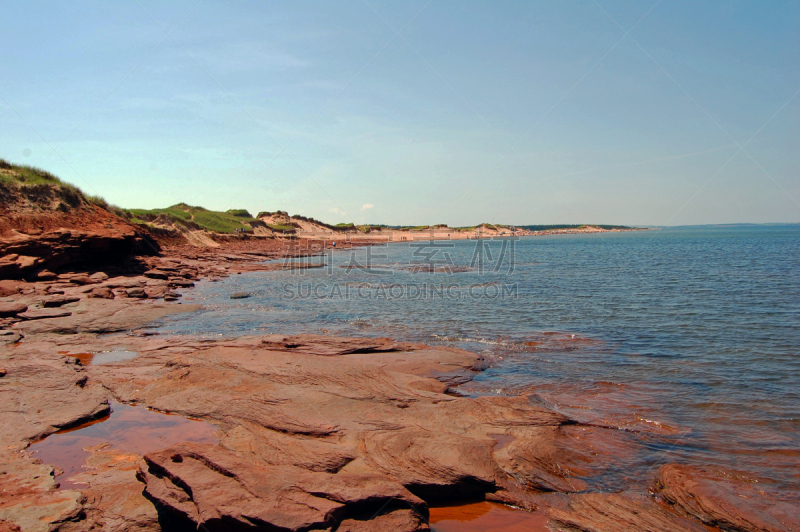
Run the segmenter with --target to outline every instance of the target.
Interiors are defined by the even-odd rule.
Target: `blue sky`
[[[800,222],[800,1],[572,1],[480,2],[432,1],[254,2],[122,0],[118,2],[5,2],[0,37],[0,158],[44,168],[122,207],[164,207],[181,201],[214,209],[285,210],[333,222],[469,225],[484,221],[502,223],[607,223],[665,225],[748,222]]]

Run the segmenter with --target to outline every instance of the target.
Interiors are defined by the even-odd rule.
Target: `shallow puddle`
[[[453,506],[430,508],[430,522],[432,530],[438,532],[550,532],[546,526],[547,518],[542,511],[534,512],[514,509],[504,505],[496,503],[482,501]]]
[[[113,402],[111,414],[84,424],[52,434],[43,440],[32,444],[30,448],[42,462],[58,468],[63,471],[55,477],[63,489],[80,488],[86,486],[71,482],[70,478],[81,472],[83,466],[90,453],[83,449],[105,442],[122,451],[142,455],[185,441],[205,443],[218,443],[215,426],[206,422],[154,411],[142,406],[134,406]]]
[[[81,353],[71,354],[68,352],[58,352],[78,359],[83,366],[93,364],[97,365],[122,361],[135,358],[139,355],[136,351],[120,350],[115,350],[113,351],[108,351],[92,353]]]

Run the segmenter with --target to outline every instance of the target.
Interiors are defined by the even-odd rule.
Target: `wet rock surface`
[[[135,331],[163,315],[199,308],[175,303],[185,281],[222,278],[234,272],[282,268],[281,263],[258,263],[269,256],[238,251],[215,257],[197,251],[170,258],[145,256],[140,272],[71,272],[37,277],[34,282],[0,281],[3,303],[25,309],[0,318],[0,490],[0,525],[28,530],[129,530],[230,529],[371,531],[384,530],[428,530],[428,505],[484,498],[535,511],[556,530],[797,530],[796,503],[774,500],[754,482],[673,464],[660,468],[655,483],[618,494],[594,491],[590,473],[615,456],[597,453],[604,441],[613,450],[619,430],[586,426],[542,405],[535,397],[460,397],[451,389],[487,367],[485,361],[469,352],[379,339],[273,335],[225,339],[147,336]],[[107,414],[111,400],[211,422],[220,429],[219,443],[181,443],[141,455],[104,444],[91,447],[81,490],[58,488],[51,465],[39,463],[27,445],[48,435]],[[88,353],[135,351],[138,357],[84,366]],[[42,301],[55,299],[64,297],[63,305],[46,309]]]
[[[797,504],[785,501],[777,501],[767,496],[754,480],[746,477],[735,478],[730,472],[707,470],[676,464],[668,464],[659,469],[656,492],[658,497],[682,513],[693,517],[707,525],[727,530],[745,531],[749,530],[780,531],[800,530],[800,513]]]

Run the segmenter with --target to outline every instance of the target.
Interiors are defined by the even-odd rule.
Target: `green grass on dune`
[[[26,165],[17,165],[0,158],[0,198],[7,202],[9,198],[25,198],[36,208],[44,210],[51,209],[65,211],[89,204],[97,205],[134,223],[148,225],[164,223],[170,223],[192,229],[200,229],[220,233],[234,233],[238,230],[252,232],[255,226],[266,227],[278,233],[295,233],[296,227],[287,223],[267,224],[258,219],[264,216],[280,215],[288,218],[288,213],[281,211],[273,213],[261,212],[256,219],[246,209],[231,209],[221,212],[181,203],[166,208],[150,209],[123,209],[110,204],[101,197],[84,194],[78,187],[65,182],[46,170]],[[378,224],[356,225],[352,223],[342,223],[331,225],[299,215],[289,218],[315,223],[336,231],[358,231],[364,233],[386,229],[422,232],[448,226],[390,226]],[[586,228],[586,224],[561,224],[557,225],[520,225],[515,228],[536,231]],[[491,230],[507,230],[512,226],[486,223],[476,226],[450,228],[456,232],[472,231],[481,227]],[[632,229],[628,226],[593,224],[591,226],[603,229]]]
[[[56,176],[45,170],[30,166],[24,165],[17,165],[10,163],[3,159],[0,159],[0,178],[3,182],[8,183],[32,185],[41,184],[48,184],[77,189],[77,187],[63,182]]]
[[[297,229],[291,225],[277,224],[266,224],[268,228],[274,231],[279,232],[293,232]]]
[[[241,218],[253,219],[253,216],[245,209],[230,209],[226,211],[225,210],[225,214],[236,217]]]
[[[250,222],[260,222],[251,216],[249,212],[243,209],[233,209],[225,212],[213,211],[200,207],[192,206],[181,203],[167,208],[153,209],[130,209],[126,210],[131,221],[151,223],[159,219],[190,227],[196,226],[197,228],[220,233],[233,233],[237,230],[253,231],[253,227]]]
[[[124,209],[111,205],[101,197],[84,194],[78,187],[64,182],[46,170],[24,165],[15,165],[0,158],[0,186],[21,191],[23,195],[34,199],[40,203],[55,197],[55,201],[61,200],[58,209],[68,209],[83,203],[94,204],[110,211],[134,223],[151,224],[157,221],[177,224],[185,227],[223,233],[235,233],[238,229],[250,232],[254,229],[252,223],[262,224],[245,209],[232,209],[225,212],[218,212],[182,203],[165,208],[155,209]],[[277,230],[287,232],[295,228],[279,226]]]

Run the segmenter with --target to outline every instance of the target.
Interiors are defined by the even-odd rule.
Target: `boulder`
[[[97,272],[88,277],[94,281],[95,282],[101,282],[107,280],[109,276],[106,273],[102,272]]]
[[[106,287],[94,287],[89,294],[88,297],[92,298],[113,299],[114,295],[110,289]]]
[[[168,290],[167,286],[162,285],[160,286],[148,286],[143,289],[147,295],[147,297],[155,299],[162,298]]]
[[[0,280],[0,297],[6,297],[20,293],[20,285],[24,286],[25,283],[20,283],[19,281],[7,280]]]
[[[137,288],[130,288],[126,290],[127,297],[132,298],[148,298],[147,294],[143,288]]]
[[[37,273],[37,280],[42,281],[54,280],[57,279],[57,275],[54,273],[48,270],[43,270]]]
[[[251,294],[247,292],[237,292],[230,295],[230,299],[242,299],[251,297]]]

